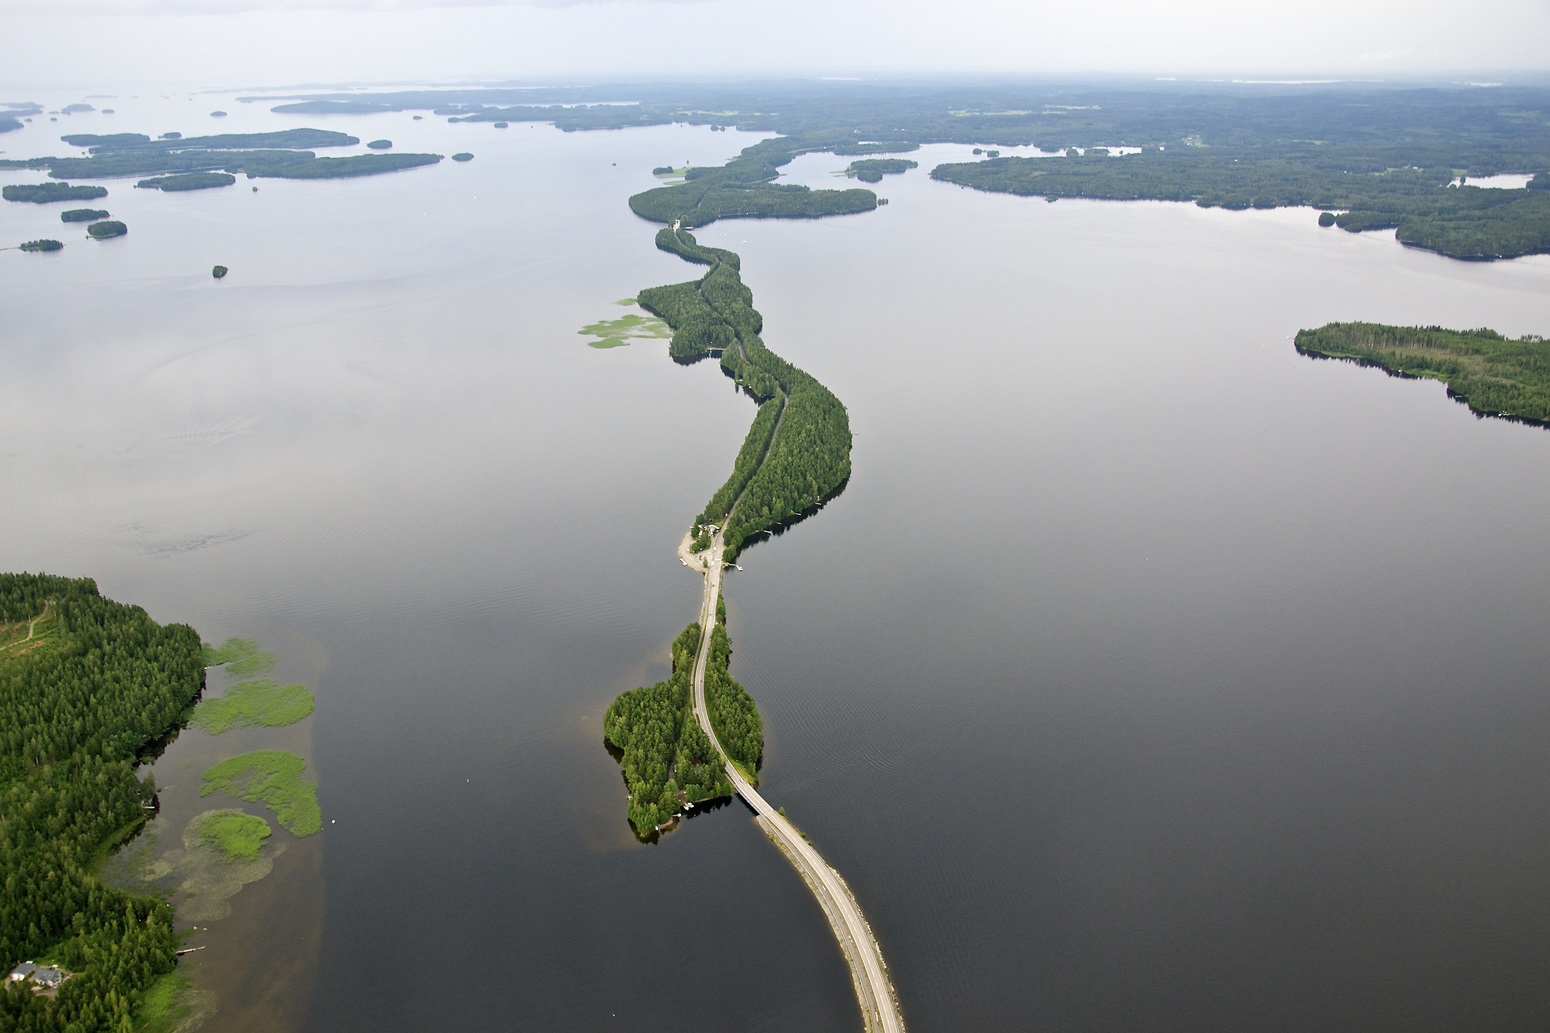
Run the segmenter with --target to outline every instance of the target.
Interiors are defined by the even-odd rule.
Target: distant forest
[[[936,167],[934,178],[972,188],[1050,198],[1161,199],[1232,208],[1312,206],[1334,214],[1335,224],[1351,231],[1391,229],[1402,243],[1463,259],[1489,260],[1550,251],[1550,88],[1398,85],[1375,84],[1248,85],[1187,82],[1101,85],[1042,82],[969,84],[932,87],[848,83],[610,86],[535,89],[471,89],[288,97],[275,111],[325,115],[427,109],[456,121],[545,122],[567,131],[690,122],[783,136],[840,155],[907,153],[928,142],[1037,147],[1049,156],[997,157]],[[774,182],[751,192],[725,180],[704,189],[683,224],[701,226],[709,217],[783,215],[783,207],[812,202],[778,196]],[[1542,174],[1529,189],[1481,189],[1467,185],[1469,179],[1509,172]],[[827,199],[841,210],[861,210],[858,197]],[[650,219],[663,214],[649,196],[636,211]],[[785,141],[768,141],[779,154]]]

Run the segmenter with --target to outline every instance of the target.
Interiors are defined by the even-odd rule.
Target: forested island
[[[872,183],[880,182],[885,175],[901,174],[918,166],[918,162],[906,159],[888,158],[878,159],[859,159],[850,163],[846,170],[846,174],[863,182]]]
[[[87,228],[88,236],[94,239],[109,239],[127,234],[127,227],[122,221],[114,220],[106,220],[89,224]]]
[[[670,822],[687,805],[732,795],[722,756],[690,713],[691,689],[689,678],[703,629],[696,622],[685,629],[671,646],[672,672],[667,680],[621,694],[610,706],[604,717],[604,735],[621,765],[629,793],[628,816],[638,836],[647,838]],[[730,674],[731,643],[725,629],[725,608],[720,605],[712,635],[710,659],[706,669],[707,702],[717,737],[747,778],[755,784],[763,752],[762,722],[752,697]]]
[[[622,768],[629,795],[628,817],[638,836],[645,839],[672,820],[685,805],[731,795],[731,786],[723,770],[722,759],[690,713],[690,675],[701,632],[699,623],[690,624],[671,645],[672,671],[668,679],[621,694],[610,706],[604,716],[604,734]]]
[[[102,883],[91,872],[102,853],[135,834],[155,809],[155,785],[134,770],[183,722],[203,686],[204,668],[198,636],[185,625],[158,626],[142,609],[104,599],[90,580],[23,574],[0,574],[0,865],[5,889],[0,895],[0,959],[11,965],[25,959],[48,960],[74,973],[51,999],[14,985],[0,992],[0,1028],[17,1033],[109,1033],[132,1028],[151,985],[172,971],[178,944],[171,907],[162,899],[132,895]]]
[[[0,197],[8,201],[36,203],[41,204],[77,200],[90,200],[106,196],[108,192],[104,187],[87,185],[74,185],[62,183],[24,184],[7,185],[0,189]]]
[[[228,173],[206,172],[204,173],[186,173],[143,179],[136,183],[137,188],[155,189],[167,192],[177,192],[225,187],[233,185],[236,181],[236,177]]]
[[[108,218],[110,214],[108,210],[81,208],[83,209],[72,209],[61,212],[61,221],[66,223],[95,221]]]
[[[61,138],[67,144],[88,149],[88,156],[30,158],[4,167],[45,168],[52,178],[166,177],[205,174],[294,179],[339,178],[373,175],[433,164],[441,160],[441,155],[402,153],[318,157],[316,148],[355,146],[360,138],[337,132],[305,128],[273,132],[185,137],[170,133],[157,140],[137,133],[67,135]],[[211,180],[177,180],[210,186],[225,185]],[[162,186],[158,189],[201,189],[205,186]]]
[[[1294,339],[1298,353],[1316,357],[1343,359],[1377,367],[1395,376],[1437,379],[1446,383],[1448,396],[1463,403],[1478,416],[1500,418],[1550,427],[1550,341],[1532,334],[1514,340],[1487,328],[1459,331],[1436,327],[1405,327],[1348,321],[1299,331]]]
[[[48,252],[61,250],[64,246],[61,241],[50,239],[37,239],[25,242],[19,245],[19,250],[26,252]]]

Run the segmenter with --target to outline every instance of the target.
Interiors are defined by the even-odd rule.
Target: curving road
[[[826,914],[851,971],[854,988],[868,1033],[902,1033],[905,1024],[878,944],[848,886],[788,820],[770,805],[749,783],[735,765],[728,760],[725,771],[739,796],[754,810],[767,835],[797,868]],[[705,701],[705,673],[723,574],[723,545],[721,528],[716,530],[708,550],[698,555],[689,554],[686,541],[679,551],[686,565],[704,574],[704,589],[700,619],[702,632],[693,670],[693,710],[698,721],[717,749],[724,753],[711,723]]]

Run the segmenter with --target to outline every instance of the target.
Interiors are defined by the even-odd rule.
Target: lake
[[[771,347],[824,381],[849,406],[856,437],[853,480],[818,516],[747,552],[726,583],[734,673],[758,699],[768,736],[762,786],[848,879],[879,936],[912,1029],[1541,1029],[1550,977],[1550,832],[1532,817],[1550,805],[1547,608],[1550,604],[1550,433],[1472,416],[1434,384],[1294,354],[1295,330],[1345,318],[1550,333],[1550,258],[1468,264],[1316,225],[1313,211],[1221,212],[1186,205],[1059,201],[982,194],[928,180],[929,169],[970,149],[942,146],[911,155],[922,167],[875,187],[892,202],[874,213],[815,222],[720,222],[697,235],[739,253]],[[208,946],[185,961],[225,1030],[856,1029],[849,975],[806,888],[737,802],[703,813],[649,847],[629,833],[619,770],[601,744],[601,713],[618,692],[665,675],[668,643],[696,614],[700,586],[673,555],[680,535],[727,473],[754,410],[709,363],[675,367],[661,341],[595,351],[576,332],[643,287],[692,278],[625,205],[659,164],[718,163],[758,137],[683,126],[580,134],[388,115],[296,119],[223,95],[163,91],[0,136],[6,156],[59,152],[51,132],[147,131],[247,131],[314,125],[475,160],[358,181],[243,181],[229,189],[166,196],[111,180],[108,207],[130,235],[98,243],[57,222],[59,205],[0,208],[9,236],[65,238],[63,252],[4,259],[0,567],[95,577],[105,594],[198,628],[206,640],[254,636],[318,696],[315,716],[287,730],[182,735],[155,767],[164,809],[150,832],[164,850],[199,811],[197,773],[219,757],[269,744],[303,752],[319,782],[325,830],[286,849],[189,942]],[[820,154],[787,167],[789,181],[829,187],[848,160]],[[706,429],[724,442],[718,468],[698,458]]]

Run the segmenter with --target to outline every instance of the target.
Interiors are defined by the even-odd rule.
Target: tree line
[[[154,784],[136,777],[136,762],[182,722],[203,686],[204,669],[198,636],[185,625],[158,626],[142,609],[103,599],[92,581],[20,573],[0,576],[0,756],[0,963],[7,971],[20,961],[47,958],[74,972],[51,1001],[17,985],[0,991],[0,1027],[18,1033],[114,1033],[132,1028],[133,1014],[147,986],[173,968],[177,943],[171,907],[163,900],[133,895],[101,883],[91,872],[99,852],[137,832],[153,806]]]
[[[761,718],[753,698],[730,674],[731,642],[725,627],[726,615],[724,601],[718,599],[717,623],[713,629],[705,676],[706,707],[717,738],[728,757],[737,763],[751,783],[758,785],[757,773],[762,761],[764,744]]]

